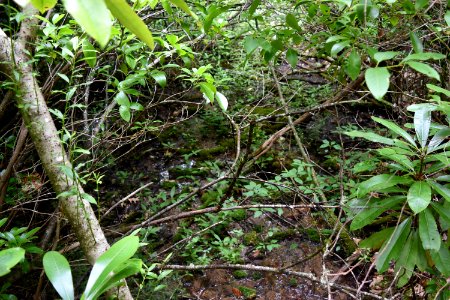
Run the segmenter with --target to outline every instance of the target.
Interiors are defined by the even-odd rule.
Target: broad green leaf
[[[97,259],[90,274],[85,291],[86,300],[92,300],[97,293],[113,274],[110,274],[112,271],[120,266],[133,256],[139,247],[139,238],[136,236],[128,236],[123,238],[117,242],[109,249]]]
[[[182,10],[186,13],[190,15],[196,20],[198,19],[198,17],[189,7],[184,0],[169,0],[170,2]]]
[[[101,47],[105,47],[108,41],[109,41],[112,23],[111,22],[110,13],[104,1],[105,0],[99,0],[95,1],[89,0],[62,0],[63,3],[66,9],[83,29],[99,43]]]
[[[125,0],[104,0],[108,8],[114,16],[118,19],[120,23],[147,45],[150,49],[154,50],[154,42],[152,34],[145,23],[142,20],[128,4]]]
[[[380,190],[384,189],[400,184],[409,184],[411,181],[411,179],[407,177],[393,175],[391,174],[381,174],[372,177],[365,181],[360,183],[358,187],[357,194],[358,197],[362,197],[371,192]]]
[[[114,99],[119,105],[128,107],[130,106],[130,102],[128,97],[126,93],[122,91],[119,91],[119,92],[115,97]]]
[[[136,274],[142,269],[142,259],[130,259],[113,270],[113,276],[109,277],[107,281],[103,283],[102,287],[98,289],[97,293],[93,297],[94,300],[101,296],[101,294],[114,287],[118,286],[122,284],[121,280]]]
[[[253,1],[249,8],[248,13],[249,17],[252,17],[259,5],[260,5],[261,1],[262,0],[253,0]]]
[[[409,189],[407,196],[407,200],[408,204],[412,210],[415,214],[419,213],[429,206],[428,205],[431,201],[431,189],[429,184],[425,181],[418,181],[413,183]]]
[[[429,252],[434,262],[437,269],[441,272],[443,276],[448,277],[450,277],[450,253],[447,247],[444,243],[441,243],[441,245],[439,251],[431,251]]]
[[[425,250],[439,250],[441,242],[441,238],[438,230],[436,222],[433,215],[431,211],[428,208],[419,213],[419,235],[422,242],[422,245]]]
[[[228,107],[228,101],[226,97],[221,93],[220,92],[216,92],[215,97],[217,101],[220,108],[224,111],[226,111]]]
[[[373,142],[385,144],[390,145],[394,145],[394,140],[389,138],[384,137],[372,132],[352,131],[348,132],[343,133],[351,137],[358,137],[366,139]]]
[[[412,231],[409,236],[402,250],[399,258],[395,266],[395,272],[401,272],[397,284],[398,288],[404,286],[409,280],[412,276],[417,259],[418,251],[418,238],[416,232]]]
[[[401,52],[392,51],[388,51],[386,52],[378,52],[373,55],[375,56],[373,56],[377,63],[378,64],[383,61],[392,59],[393,58],[400,54]]]
[[[377,67],[375,68],[371,68],[367,69],[365,73],[365,77],[366,83],[370,91],[376,100],[381,100],[388,90],[389,86],[390,72],[384,67]]]
[[[33,5],[35,7],[42,13],[52,8],[56,5],[57,1],[58,0],[31,0],[31,2]]]
[[[354,217],[350,226],[350,230],[356,230],[361,228],[367,225],[372,223],[379,215],[397,205],[405,200],[405,196],[399,196],[395,197],[390,197],[385,199],[379,200],[377,199],[368,201],[366,207]]]
[[[82,44],[82,49],[84,58],[88,65],[92,68],[94,68],[96,64],[97,60],[97,52],[93,46],[89,41],[88,39],[84,39],[83,43]]]
[[[361,59],[358,53],[354,50],[353,50],[348,57],[347,60],[345,67],[345,71],[349,77],[353,80],[354,80],[359,76],[361,69]]]
[[[372,116],[372,119],[376,122],[380,124],[381,124],[389,129],[393,132],[399,135],[409,142],[409,143],[415,147],[416,147],[416,144],[414,140],[411,135],[410,135],[404,130],[396,124],[393,122],[387,120]]]
[[[414,53],[409,55],[405,58],[403,59],[401,63],[404,63],[411,60],[417,61],[417,60],[421,61],[428,60],[437,60],[444,59],[446,56],[440,53],[428,52],[424,52],[422,53]]]
[[[412,163],[409,158],[405,155],[399,154],[398,153],[395,149],[391,148],[380,148],[382,149],[377,149],[377,152],[381,155],[391,160],[392,160],[405,167],[410,171],[414,171],[414,167]]]
[[[331,48],[330,54],[332,57],[336,57],[338,53],[342,51],[345,48],[350,45],[350,41],[346,40],[347,41],[338,42],[340,43],[335,43]]]
[[[93,198],[90,194],[86,193],[82,193],[84,194],[81,194],[81,197],[87,201],[92,204],[96,204],[97,206],[97,202],[94,197]]]
[[[326,41],[325,42],[325,43],[329,43],[341,40],[347,40],[348,38],[341,35],[335,35],[328,37]]]
[[[215,98],[216,91],[216,87],[213,84],[205,82],[200,82],[199,85],[200,89],[204,95],[204,96],[208,103],[209,102],[213,103]]]
[[[165,88],[167,84],[167,81],[165,72],[157,70],[155,70],[150,73],[150,74],[153,79],[163,88]]]
[[[256,39],[252,37],[248,36],[244,39],[244,49],[245,49],[247,54],[251,54],[254,50],[261,46],[261,45],[263,41],[260,39]]]
[[[3,276],[9,273],[11,269],[21,261],[24,259],[25,255],[25,250],[19,247],[14,247],[16,248],[11,248],[0,251],[0,276]]]
[[[130,105],[130,109],[138,111],[143,111],[144,109],[144,108],[141,104],[136,102],[132,102]]]
[[[385,272],[388,268],[391,260],[396,260],[399,256],[400,252],[402,249],[410,231],[411,223],[411,219],[407,218],[397,227],[389,238],[384,244],[382,248],[379,252],[376,258],[375,264],[377,269],[379,273]]]
[[[429,1],[427,0],[416,0],[415,4],[415,8],[417,12],[418,11],[428,6]]]
[[[435,191],[443,197],[444,197],[445,200],[450,202],[450,189],[449,189],[443,185],[440,184],[431,179],[427,181],[430,185],[434,191]]]
[[[43,264],[44,270],[47,276],[55,289],[62,298],[64,300],[74,299],[74,292],[72,276],[71,269],[69,264],[66,258],[57,251],[50,251],[45,254],[43,258]]]
[[[286,17],[286,24],[290,27],[298,31],[298,32],[302,32],[302,30],[300,26],[299,27],[298,22],[297,20],[293,14],[287,14]]]
[[[203,27],[205,32],[208,32],[212,25],[214,19],[220,15],[221,14],[227,11],[230,7],[229,6],[223,7],[219,7],[214,4],[212,4],[208,9],[208,13],[203,23]]]
[[[119,107],[119,111],[121,118],[127,122],[129,122],[131,118],[131,114],[130,107],[128,106],[122,105]]]
[[[446,128],[442,128],[434,134],[429,143],[427,146],[427,154],[430,154],[437,150],[441,144],[446,138],[450,136],[450,128],[448,127],[444,127]]]
[[[428,65],[427,64],[415,61],[409,61],[405,63],[413,69],[423,74],[429,76],[427,77],[433,78],[439,81],[440,81],[440,77],[438,73],[435,69]]]
[[[449,25],[450,27],[450,10],[447,10],[444,17],[445,21],[448,27]]]
[[[432,84],[426,84],[427,88],[436,92],[441,93],[447,96],[448,97],[450,97],[450,91],[446,89],[440,87]]]
[[[298,58],[298,54],[294,49],[290,48],[289,48],[286,53],[286,59],[293,69],[294,68],[297,66]]]
[[[395,228],[396,227],[390,227],[382,230],[373,234],[369,237],[363,240],[359,243],[359,247],[362,248],[369,248],[375,250],[377,250],[381,248],[383,244],[392,234]]]
[[[415,54],[416,53],[423,53],[423,46],[422,42],[415,32],[410,32],[410,37]]]
[[[439,204],[435,202],[431,202],[431,205],[433,208],[439,215],[441,219],[440,218],[441,225],[441,229],[443,229],[442,222],[447,224],[450,225],[450,213],[448,209],[443,205]]]
[[[431,119],[431,111],[425,107],[424,108],[419,110],[415,111],[414,118],[414,126],[417,138],[422,148],[422,150],[426,146],[430,129]]]

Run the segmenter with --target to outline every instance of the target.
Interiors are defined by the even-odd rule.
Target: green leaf
[[[349,77],[353,80],[354,80],[359,76],[361,69],[361,59],[358,53],[354,50],[353,50],[348,57],[347,60],[345,67],[345,71]]]
[[[428,2],[430,1],[427,0],[416,0],[415,4],[415,8],[417,12],[418,11],[428,6]]]
[[[430,186],[427,182],[423,181],[417,181],[411,185],[408,191],[407,197],[407,201],[410,207],[415,214],[419,213],[427,208],[431,200],[431,190]]]
[[[390,174],[381,174],[372,177],[369,179],[359,184],[357,192],[357,197],[362,197],[371,192],[380,190],[384,189],[400,184],[409,184],[411,181],[411,179],[407,177],[398,176]]]
[[[91,300],[103,292],[104,286],[113,275],[115,275],[110,273],[115,269],[119,267],[133,256],[139,247],[139,238],[136,236],[128,236],[123,238],[117,242],[109,249],[97,259],[90,274],[85,291],[85,300]]]
[[[131,110],[142,111],[144,110],[144,108],[141,104],[136,102],[132,102],[130,105],[130,108]]]
[[[414,167],[412,163],[408,157],[406,155],[398,154],[398,151],[394,148],[380,148],[382,149],[377,149],[377,151],[380,155],[385,157],[396,162],[405,167],[411,171],[414,171]]]
[[[90,194],[86,193],[82,193],[81,196],[81,197],[87,201],[92,204],[96,204],[97,206],[97,202],[94,197],[93,198]]]
[[[380,249],[385,241],[390,237],[393,232],[395,228],[396,227],[390,227],[382,230],[373,234],[369,237],[363,240],[359,243],[359,247],[362,248],[369,248],[375,250],[376,250]]]
[[[114,273],[103,285],[101,289],[97,294],[99,297],[103,292],[101,291],[106,291],[121,284],[121,280],[131,276],[139,272],[142,268],[142,259],[130,259],[117,268],[114,269],[113,272]]]
[[[88,39],[84,39],[82,45],[83,57],[84,55],[85,60],[90,67],[93,68],[95,67],[97,60],[97,52],[93,46],[89,41]]]
[[[56,5],[57,1],[58,0],[31,0],[30,2],[32,3],[34,7],[35,7],[42,13],[52,8]]]
[[[125,0],[104,0],[108,8],[111,12],[113,16],[117,18],[121,24],[134,34],[151,49],[154,50],[154,42],[152,34],[145,23],[141,19],[128,4]]]
[[[332,57],[336,57],[338,53],[342,51],[345,48],[350,45],[350,41],[346,40],[347,41],[344,41],[337,43],[334,44],[331,49],[330,54]]]
[[[387,120],[372,116],[372,119],[376,122],[386,127],[392,131],[393,132],[399,135],[409,142],[409,143],[415,147],[416,147],[416,144],[413,138],[404,130],[396,124],[393,122]]]
[[[439,250],[441,242],[441,238],[438,230],[436,222],[433,215],[428,208],[419,213],[419,233],[422,243],[423,248],[426,250]]]
[[[212,4],[208,9],[208,13],[203,23],[203,27],[205,32],[208,32],[212,26],[213,20],[221,14],[225,12],[227,12],[230,7],[229,6],[223,7],[218,7],[214,4]]]
[[[213,84],[205,82],[201,82],[200,84],[199,82],[200,89],[207,101],[212,102],[214,102],[216,92],[216,88]]]
[[[43,264],[44,270],[51,283],[63,300],[74,299],[74,292],[73,283],[70,265],[65,257],[56,251],[50,251],[45,254],[43,258]]]
[[[256,10],[259,5],[260,5],[261,1],[262,0],[253,0],[252,4],[251,4],[249,9],[248,12],[249,17],[252,17]]]
[[[130,107],[128,106],[122,105],[119,107],[119,111],[121,118],[127,122],[129,122],[131,118],[131,114]]]
[[[398,196],[396,197],[391,197],[381,200],[376,199],[368,201],[366,207],[354,217],[350,226],[350,230],[356,230],[361,228],[367,225],[372,223],[379,215],[397,205],[405,200],[405,196]]]
[[[298,54],[294,49],[290,48],[289,48],[286,53],[286,59],[293,69],[294,68],[297,66],[298,58]]]
[[[187,5],[185,1],[181,0],[169,0],[170,2],[182,10],[186,13],[190,15],[196,20],[198,19],[198,16],[192,11],[191,10],[188,5]]]
[[[441,272],[443,276],[448,277],[450,277],[450,253],[447,247],[444,243],[441,243],[441,245],[439,251],[431,251],[429,252],[434,262],[437,269]]]
[[[221,93],[220,92],[216,92],[215,97],[217,101],[220,108],[224,111],[226,111],[228,106],[228,101],[226,97]]]
[[[126,93],[122,91],[119,91],[119,92],[115,97],[114,99],[119,105],[128,107],[130,106],[130,102],[128,97]]]
[[[261,46],[261,45],[263,41],[260,39],[256,39],[252,37],[248,36],[244,39],[244,49],[245,49],[247,54],[251,54],[254,50]]]
[[[413,69],[431,78],[433,78],[439,81],[440,81],[440,77],[438,73],[435,69],[428,65],[427,64],[415,61],[407,61],[406,64],[410,66]]]
[[[426,84],[427,88],[428,88],[436,92],[441,93],[448,97],[450,97],[450,91],[446,89],[440,87],[432,84]]]
[[[410,38],[412,43],[413,49],[415,53],[423,53],[423,45],[420,39],[415,32],[410,32]]]
[[[450,10],[447,10],[444,17],[445,21],[448,27],[449,25],[450,27]]]
[[[25,255],[25,250],[19,247],[15,247],[0,251],[0,276],[3,276],[9,273],[11,269],[21,261],[24,259]]]
[[[384,137],[372,132],[352,131],[348,132],[343,133],[351,137],[358,137],[363,138],[376,143],[380,143],[390,145],[394,145],[394,140],[389,138]]]
[[[389,266],[390,260],[396,260],[399,256],[400,252],[402,249],[410,231],[411,219],[407,218],[396,228],[388,240],[384,244],[382,248],[379,252],[376,258],[375,264],[379,274],[387,270]]]
[[[431,205],[436,212],[438,213],[441,218],[441,221],[443,221],[448,224],[450,224],[450,216],[449,212],[444,206],[434,202],[431,202]]]
[[[299,27],[298,22],[294,15],[289,13],[289,14],[286,15],[286,24],[290,27],[294,29],[299,32],[302,32],[302,30],[300,26]]]
[[[99,0],[95,1],[89,0],[63,0],[63,3],[66,9],[83,29],[99,43],[101,47],[105,47],[110,38],[111,26],[112,25],[110,17],[110,13],[104,1],[105,0]]]
[[[417,260],[418,252],[418,239],[416,231],[412,231],[409,236],[402,250],[399,258],[395,266],[395,272],[403,271],[402,272],[397,283],[397,287],[401,287],[408,283],[413,273],[415,265]]]
[[[414,119],[414,126],[417,138],[422,148],[422,150],[426,146],[430,129],[431,121],[431,111],[426,107],[422,107],[424,108],[416,111],[415,110]]]
[[[393,58],[401,53],[402,52],[388,51],[386,52],[378,52],[373,55],[374,58],[377,63],[378,64],[383,61],[392,59]]]
[[[437,60],[444,59],[446,56],[444,54],[438,53],[428,52],[425,52],[421,53],[416,53],[408,55],[407,57],[402,60],[402,63],[404,63],[411,60],[417,61],[417,60],[421,61],[428,60]]]
[[[165,72],[157,70],[155,70],[150,73],[150,74],[155,81],[163,88],[165,88],[167,84],[167,81]]]
[[[445,200],[450,202],[450,189],[449,189],[443,185],[442,185],[438,183],[433,180],[428,180],[427,182],[429,183],[433,190],[434,190],[443,197],[444,197]]]
[[[370,91],[376,100],[381,100],[388,90],[389,86],[390,72],[384,67],[377,67],[375,68],[371,68],[367,69],[365,73],[365,77],[366,83]]]

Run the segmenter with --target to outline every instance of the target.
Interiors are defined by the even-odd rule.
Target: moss
[[[172,188],[177,186],[177,182],[173,180],[166,180],[162,182],[161,186],[163,189],[167,189],[168,190],[172,189]]]
[[[245,300],[246,299],[252,299],[256,298],[256,289],[247,287],[245,286],[238,286],[238,289],[242,294]]]
[[[272,239],[279,240],[283,240],[293,236],[296,234],[296,230],[294,229],[286,229],[288,230],[279,231],[275,231],[271,237],[269,238]]]
[[[216,202],[219,198],[220,197],[220,193],[216,191],[208,191],[203,194],[202,195],[200,199],[202,203],[202,207],[207,207],[212,204]]]
[[[256,231],[251,231],[247,233],[243,236],[243,241],[244,245],[249,246],[254,246],[261,242],[261,240]]]
[[[235,278],[238,279],[246,278],[248,276],[248,272],[244,270],[234,270],[236,271],[232,271],[234,272],[232,273]]]
[[[229,212],[229,216],[235,221],[237,222],[245,220],[247,217],[246,211],[243,209],[239,209],[237,210],[231,210],[233,211]]]

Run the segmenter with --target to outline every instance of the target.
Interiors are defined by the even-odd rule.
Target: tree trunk
[[[27,17],[22,22],[19,34],[16,40],[11,40],[0,28],[0,66],[9,77],[16,79],[16,95],[17,105],[37,151],[43,166],[56,194],[74,190],[78,192],[76,196],[60,197],[59,201],[62,212],[69,222],[88,260],[92,265],[102,253],[110,247],[108,243],[90,204],[80,196],[85,192],[78,182],[63,172],[61,165],[72,171],[72,166],[64,149],[40,88],[34,76],[31,59],[28,55],[31,51],[27,47],[29,42],[34,39],[38,19],[32,16],[38,12],[28,5],[23,11]],[[133,299],[126,284],[120,290],[119,299]]]

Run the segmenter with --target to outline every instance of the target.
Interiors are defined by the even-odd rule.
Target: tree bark
[[[38,12],[30,4],[22,10],[27,17],[22,22],[19,34],[15,40],[10,39],[0,28],[0,66],[6,74],[16,82],[16,102],[39,156],[45,171],[57,195],[75,189],[77,195],[59,198],[60,208],[70,224],[88,261],[93,264],[99,256],[108,249],[109,245],[92,208],[89,202],[81,197],[84,192],[80,184],[72,177],[65,174],[60,166],[71,170],[73,169],[63,146],[41,90],[35,78],[28,45],[35,38],[38,19],[32,16]],[[119,291],[119,299],[133,299],[126,284]]]

